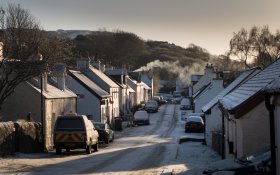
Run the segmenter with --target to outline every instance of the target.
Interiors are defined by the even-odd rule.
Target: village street
[[[220,158],[208,147],[199,142],[186,142],[179,144],[178,140],[181,136],[185,135],[184,130],[184,122],[180,120],[179,109],[178,105],[169,104],[161,106],[158,112],[150,114],[150,125],[146,125],[127,128],[120,132],[115,132],[115,141],[107,146],[101,145],[99,151],[89,155],[85,154],[85,150],[72,150],[71,153],[64,153],[61,155],[56,155],[55,152],[42,154],[17,154],[14,156],[0,159],[0,174],[57,174],[125,174],[146,174],[184,174],[189,169],[205,167],[212,162]],[[194,133],[193,136],[201,137],[204,135]]]

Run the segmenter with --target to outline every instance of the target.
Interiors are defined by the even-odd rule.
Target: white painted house
[[[245,71],[239,76],[230,84],[222,91],[205,105],[202,108],[202,112],[206,113],[205,114],[205,128],[206,144],[211,147],[220,154],[222,152],[222,148],[220,143],[222,139],[221,140],[222,134],[222,113],[219,107],[218,101],[223,97],[245,82],[261,70],[258,68],[253,68],[246,71]],[[213,146],[212,143],[212,138],[213,140],[212,133],[215,137],[214,138]]]
[[[105,70],[105,74],[109,76],[115,83],[119,85],[120,89],[120,95],[119,99],[120,109],[121,113],[126,114],[128,113],[130,108],[128,107],[130,103],[130,100],[132,100],[129,95],[128,90],[129,92],[129,88],[126,82],[127,71],[125,68],[119,69],[110,69],[106,68]]]
[[[265,87],[264,91],[266,94],[266,106],[268,111],[270,112],[269,117],[271,121],[270,128],[275,133],[271,133],[271,141],[272,139],[271,145],[272,165],[274,165],[274,171],[276,172],[275,174],[279,175],[280,173],[280,77],[279,77]]]
[[[224,89],[223,84],[223,80],[221,79],[212,79],[209,84],[204,87],[198,91],[197,92],[197,93],[193,95],[194,111],[196,113],[201,113],[202,111],[202,107],[207,104],[207,103]]]
[[[56,70],[48,77],[44,73],[42,84],[42,95],[41,92],[41,78],[39,77],[34,78],[21,84],[16,87],[14,93],[10,96],[7,99],[3,105],[2,112],[4,121],[23,119],[28,119],[29,112],[31,120],[37,122],[41,122],[41,116],[43,116],[43,126],[45,147],[47,151],[53,148],[53,131],[55,122],[58,115],[62,115],[66,113],[72,112],[76,113],[76,103],[77,97],[75,93],[74,93],[65,86],[65,80],[66,70],[64,65],[59,65],[57,70]]]
[[[191,96],[197,93],[204,87],[210,83],[212,79],[213,79],[218,77],[216,72],[215,71],[213,66],[211,65],[213,64],[207,64],[204,71],[204,75],[200,76],[201,75],[195,75],[197,76],[193,78],[197,78],[197,81],[193,82],[195,84],[192,84],[192,85],[189,89]]]
[[[109,105],[109,101],[110,97],[111,97],[109,93],[102,89],[96,84],[79,71],[69,70],[69,73],[66,79],[66,83],[67,87],[77,94],[78,98],[77,99],[77,113],[80,114],[86,115],[88,118],[97,122],[101,122],[105,123],[110,120],[108,119],[110,112]]]
[[[267,85],[280,76],[280,59],[279,59],[270,65],[237,88],[222,98],[220,102],[223,108],[223,116],[225,132],[224,145],[225,148],[224,153],[224,157],[239,157],[245,155],[249,155],[254,153],[265,146],[270,145],[269,118],[269,113],[266,109],[265,102],[265,95],[263,91],[262,91]]]
[[[120,88],[119,86],[104,73],[103,74],[103,69],[98,69],[94,67],[90,64],[90,59],[88,58],[81,58],[77,60],[77,69],[87,76],[88,78],[104,90],[109,93],[111,97],[109,102],[110,106],[109,106],[111,113],[110,111],[109,119],[108,123],[112,125],[113,127],[114,123],[114,118],[119,116],[120,111],[119,110],[119,104]]]

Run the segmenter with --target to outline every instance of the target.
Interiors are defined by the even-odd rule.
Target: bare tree
[[[0,13],[1,27],[0,40],[3,44],[3,55],[2,60],[0,57],[0,109],[5,99],[12,94],[16,86],[25,81],[31,78],[39,75],[46,70],[47,64],[53,63],[53,60],[60,61],[65,57],[71,55],[65,50],[70,49],[71,46],[66,45],[64,46],[65,42],[54,36],[50,36],[40,28],[39,22],[32,16],[28,10],[24,9],[19,5],[12,4],[8,4],[7,8],[1,7]]]
[[[263,67],[269,64],[280,56],[280,34],[278,30],[275,34],[272,34],[269,30],[268,26],[265,26],[261,28],[259,27],[254,26],[248,32],[246,29],[242,28],[238,33],[234,33],[233,37],[230,41],[230,51],[232,55],[236,56],[242,60],[246,66],[246,67],[257,66]]]

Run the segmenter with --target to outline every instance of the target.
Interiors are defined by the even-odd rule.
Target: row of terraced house
[[[93,63],[89,58],[77,58],[76,68],[72,70],[67,69],[65,64],[58,64],[48,72],[42,73],[42,75],[31,79],[18,85],[12,95],[7,98],[2,107],[0,118],[1,121],[15,121],[20,119],[43,123],[44,141],[46,151],[52,149],[53,145],[53,129],[57,116],[69,113],[76,113],[86,115],[90,119],[99,122],[108,123],[114,129],[115,119],[131,113],[132,107],[146,101],[151,98],[153,88],[152,79],[147,84],[141,81],[141,72],[134,72],[131,74],[124,68],[119,69],[107,68],[98,61]]]
[[[250,155],[265,147],[271,147],[272,164],[278,175],[280,172],[280,115],[280,58],[263,69],[257,67],[249,69],[241,73],[237,78],[224,88],[223,83],[223,79],[218,72],[215,71],[212,65],[206,66],[204,75],[192,75],[193,82],[190,91],[194,104],[194,111],[204,113],[205,121],[205,140],[207,145],[211,147],[224,158],[235,158]]]

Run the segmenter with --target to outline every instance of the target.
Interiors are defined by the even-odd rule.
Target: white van
[[[180,103],[180,109],[183,110],[190,110],[191,109],[191,105],[190,100],[189,98],[183,98]]]

